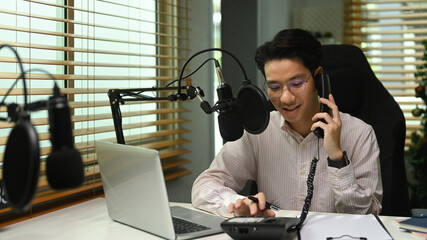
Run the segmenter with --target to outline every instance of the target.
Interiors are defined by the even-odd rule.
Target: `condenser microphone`
[[[233,97],[231,86],[224,81],[222,71],[218,61],[215,61],[217,75],[220,81],[220,85],[217,89],[218,99],[219,99],[216,105],[219,110],[218,122],[221,135],[225,141],[234,141],[242,137],[245,130],[253,134],[260,134],[265,130],[269,123],[270,113],[267,100],[263,92],[258,87],[251,84],[249,80],[244,80],[241,88],[240,88],[236,98]]]
[[[84,176],[82,159],[80,153],[74,148],[70,114],[67,98],[64,94],[59,94],[59,89],[55,84],[54,95],[49,98],[48,103],[49,126],[51,144],[52,146],[51,152],[47,158],[46,163],[46,169],[49,183],[52,188],[57,189],[71,188],[79,186],[83,181]]]
[[[221,83],[217,89],[218,99],[219,99],[217,105],[221,105],[225,106],[219,109],[218,122],[219,127],[221,136],[225,141],[234,141],[242,137],[243,133],[243,123],[242,116],[238,112],[237,106],[235,105],[236,99],[232,97],[232,92],[230,84],[225,83]]]
[[[219,126],[221,137],[226,141],[234,141],[242,137],[243,133],[243,121],[241,116],[238,112],[238,108],[236,100],[233,96],[231,86],[225,82],[223,77],[222,70],[218,62],[219,61],[215,61],[216,71],[218,77],[220,81],[220,83],[217,89],[218,101],[216,105],[219,106],[218,124]]]

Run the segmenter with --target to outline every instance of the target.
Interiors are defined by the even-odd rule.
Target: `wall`
[[[267,1],[257,0],[258,16],[257,22],[258,26],[258,34],[257,41],[258,45],[260,45],[267,41],[269,41],[273,38],[275,34],[281,30],[291,27],[291,0],[279,0]]]
[[[257,47],[262,43],[271,39],[277,31],[290,27],[290,21],[289,0],[271,0],[267,1],[255,0],[241,0],[225,1],[223,0],[221,5],[222,17],[222,23],[221,40],[222,48],[227,49],[237,56],[244,66],[250,80],[259,87],[263,87],[263,78],[257,69],[254,60],[254,54]],[[232,85],[234,95],[236,95],[241,85],[242,77],[240,71],[236,71],[236,65],[230,60],[223,58],[223,62],[224,76],[228,82]]]
[[[167,182],[168,195],[170,201],[183,202],[191,202],[191,188],[195,179],[201,172],[209,167],[210,163],[214,157],[214,131],[213,127],[215,114],[207,115],[200,108],[198,98],[190,102],[181,103],[181,107],[187,109],[191,110],[191,112],[182,114],[183,118],[189,119],[193,122],[184,124],[182,127],[192,131],[182,136],[193,141],[183,147],[192,151],[192,152],[183,156],[185,158],[193,162],[184,167],[190,170],[192,174]],[[189,35],[190,41],[189,45],[191,50],[190,55],[204,49],[213,47],[213,13],[211,0],[190,0],[189,5],[191,9],[188,13],[190,19],[189,23],[190,33]],[[208,64],[192,76],[193,85],[202,87],[206,95],[204,99],[212,103],[213,99],[212,93],[213,91],[213,77],[214,75],[213,68]],[[189,65],[189,69],[193,70],[197,68],[199,64],[211,56],[213,54],[205,53],[193,59]]]
[[[279,0],[267,1],[257,0],[258,15],[257,20],[258,30],[257,43],[257,47],[272,39],[278,31],[292,27],[291,18],[291,0]],[[263,87],[265,79],[259,70],[256,76],[258,86]]]
[[[318,38],[324,44],[337,44],[342,43],[343,39],[344,15],[344,1],[329,0],[320,2],[323,4],[319,4],[320,1],[309,4],[304,4],[304,1],[293,1],[291,5],[292,13],[292,27],[296,27],[305,29],[317,35],[325,35],[325,33],[332,33],[332,38]]]
[[[221,5],[222,22],[221,25],[221,48],[229,51],[238,58],[243,65],[250,80],[255,80],[256,72],[256,67],[253,58],[253,51],[257,45],[257,0],[236,0],[230,1],[222,0]],[[233,96],[236,97],[244,79],[242,73],[233,59],[223,53],[222,64],[224,80],[232,86]]]

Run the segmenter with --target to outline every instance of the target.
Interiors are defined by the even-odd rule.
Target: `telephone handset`
[[[331,92],[330,82],[329,77],[326,73],[320,73],[316,76],[315,81],[315,85],[318,92],[319,97],[329,99],[329,95]],[[314,130],[314,134],[319,138],[323,138],[324,136],[324,132],[322,128],[318,127]],[[325,112],[329,113],[329,107],[325,104],[320,103],[320,112]],[[327,122],[323,119],[317,120],[325,123]]]

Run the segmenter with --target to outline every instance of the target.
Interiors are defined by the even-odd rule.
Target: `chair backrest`
[[[348,113],[364,121],[372,126],[375,132],[380,148],[380,154],[381,170],[383,186],[383,199],[382,203],[383,209],[380,215],[406,216],[410,216],[408,187],[405,167],[404,162],[404,148],[406,132],[405,118],[401,109],[394,99],[377,78],[373,72],[361,49],[352,45],[322,45],[323,55],[322,65],[325,72],[329,75],[331,83],[331,90],[340,111]]]

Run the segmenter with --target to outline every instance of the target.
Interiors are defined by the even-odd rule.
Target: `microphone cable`
[[[54,74],[52,74],[45,70],[38,68],[33,68],[29,69],[25,71],[24,70],[24,74],[32,72],[37,71],[41,72],[49,76],[54,82],[54,91],[59,91],[59,88],[57,84],[56,79],[53,75]]]
[[[21,71],[21,75],[19,76],[18,77],[13,84],[6,93],[3,98],[0,104],[0,106],[3,106],[6,98],[10,93],[19,80],[20,79],[24,80],[23,81],[24,101],[24,110],[27,110],[28,106],[28,97],[26,85],[25,73],[24,71],[22,62],[20,57],[16,50],[11,46],[6,44],[7,45],[0,45],[0,50],[4,47],[9,48],[14,54],[18,62],[19,67]]]
[[[210,58],[206,60],[200,65],[199,64],[198,68],[193,71],[189,74],[181,78],[184,79],[188,78],[194,74],[203,66],[209,61],[214,60],[216,61],[216,59],[212,57],[213,58]],[[180,80],[178,79],[180,78],[176,79],[170,82],[166,85],[164,86],[167,87],[168,87],[174,83]]]
[[[184,71],[189,62],[195,57],[203,53],[211,51],[219,51],[225,53],[226,53],[233,58],[240,68],[244,76],[244,80],[248,80],[248,77],[243,65],[238,59],[235,55],[228,51],[224,49],[218,48],[207,48],[209,49],[205,49],[198,52],[189,57],[183,65],[181,69],[178,81],[178,95],[182,94],[181,93],[181,81],[183,78]]]
[[[37,69],[30,69],[22,72],[20,78],[17,79],[11,87],[9,88],[0,104],[0,106],[8,106],[4,103],[6,98],[10,93],[13,89],[14,87],[17,83],[19,79],[24,77],[26,74],[34,71],[38,71],[43,73],[49,76],[54,82],[54,86],[53,90],[54,94],[59,94],[59,88],[56,81],[55,77],[52,74],[45,70],[36,68]],[[26,100],[24,106],[24,111],[30,111],[28,112],[40,110],[46,106],[43,105],[47,102],[45,101],[40,101],[33,103],[28,103]],[[26,85],[24,85],[24,93],[26,94],[27,92]],[[7,117],[6,119],[0,118],[0,120],[2,120],[7,121]],[[27,97],[25,94],[25,99],[27,99]]]
[[[194,70],[189,74],[185,76],[182,77],[182,79],[185,79],[190,77],[203,67],[207,62],[212,61],[212,60],[217,61],[216,59],[212,57],[206,60],[201,64]],[[132,92],[134,91],[126,92],[126,96],[132,96],[137,97],[146,90],[142,91],[138,91]],[[174,83],[179,81],[181,79],[177,79],[173,80],[164,86],[165,88],[170,86]],[[152,98],[154,99],[155,97],[144,96],[148,99]],[[155,91],[156,86],[153,86],[152,89],[155,89],[152,91]],[[121,114],[120,117],[121,119]],[[120,109],[119,110],[120,112]]]

